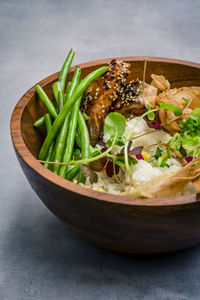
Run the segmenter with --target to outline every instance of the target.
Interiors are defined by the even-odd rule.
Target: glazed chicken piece
[[[87,124],[89,132],[91,145],[95,146],[99,139],[102,133],[103,129],[104,121],[113,103],[118,97],[119,92],[125,84],[126,78],[130,72],[130,64],[122,61],[118,61],[114,58],[109,65],[109,69],[107,73],[102,77],[92,83],[86,90],[84,95],[84,99],[82,109],[88,116]]]
[[[140,115],[141,115],[146,111],[147,105],[149,105],[153,108],[155,108],[155,102],[157,95],[157,88],[141,81],[137,80],[133,80],[128,83],[125,86],[121,91],[117,100],[111,109],[112,111],[116,111],[122,114],[126,117],[134,117]]]
[[[111,108],[111,111],[115,111],[120,113],[124,115],[126,117],[132,117],[143,114],[145,108],[144,104],[141,103],[140,95],[143,89],[142,84],[142,82],[138,80],[132,80],[124,86],[121,89],[117,99],[113,104]]]

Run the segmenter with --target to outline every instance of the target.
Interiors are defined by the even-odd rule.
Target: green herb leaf
[[[186,102],[186,106],[185,107],[189,104],[189,100],[184,97],[181,98]]]
[[[182,142],[182,138],[180,134],[178,133],[177,132],[174,136],[168,143],[171,147],[178,151],[180,151],[180,149]]]
[[[200,108],[197,108],[193,110],[192,113],[192,114],[197,115],[200,117]]]
[[[166,146],[166,150],[167,152],[168,158],[171,158],[171,153],[169,148],[167,147]]]
[[[158,146],[155,154],[155,158],[158,159],[162,154],[162,152],[160,148]]]
[[[80,149],[76,148],[74,148],[72,155],[73,159],[76,160],[80,159],[81,155],[81,153]]]
[[[116,144],[119,146],[124,146],[125,142],[124,144],[123,137],[118,137],[116,141]],[[113,136],[111,136],[109,140],[105,143],[106,147],[110,147],[111,145],[113,140]]]
[[[116,161],[115,159],[115,164],[121,167],[125,167],[125,162],[121,161],[117,159]]]
[[[119,137],[116,143],[118,146],[124,146],[125,143],[124,142],[122,136],[120,139]]]
[[[122,167],[125,167],[125,161],[124,156],[120,156],[115,159],[115,164]],[[136,165],[138,162],[138,160],[129,156],[128,159],[130,165]]]
[[[151,111],[152,109],[152,108],[148,103],[147,108],[149,112],[147,115],[148,119],[150,120],[154,120],[155,118],[155,113]]]
[[[129,156],[128,160],[129,158],[129,164],[134,165],[136,165],[138,162],[138,160]]]
[[[161,167],[165,167],[165,166],[169,168],[169,165],[168,165],[166,160],[163,160],[160,166]]]
[[[193,110],[191,114],[186,118],[182,120],[182,121],[179,125],[179,126],[183,131],[187,131],[191,136],[193,136],[199,133],[200,127],[200,108],[196,108],[198,109]]]
[[[163,159],[161,156],[160,156],[157,161],[157,167],[160,167],[162,163]]]
[[[108,114],[105,120],[104,127],[104,132],[105,134],[113,139],[113,138],[116,134],[117,137],[117,140],[119,140],[121,139],[123,135],[125,130],[126,120],[124,116],[119,113],[116,112],[112,112]]]
[[[196,136],[191,136],[191,135],[187,133],[189,132],[184,132],[182,139],[182,144],[183,148],[187,151],[193,151],[195,147],[199,144],[200,144],[200,132],[195,135]]]
[[[175,116],[181,116],[183,114],[183,110],[179,107],[176,105],[168,103],[160,102],[159,104],[160,108],[163,108],[164,109],[173,111]]]

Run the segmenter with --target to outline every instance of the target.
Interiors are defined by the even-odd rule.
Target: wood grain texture
[[[34,129],[32,125],[36,120],[46,112],[45,108],[38,99],[32,87],[18,102],[13,112],[11,120],[11,134],[14,147],[21,166],[30,184],[40,198],[47,207],[70,228],[88,240],[100,246],[116,251],[127,253],[146,254],[169,253],[190,247],[200,242],[200,204],[196,194],[177,197],[150,199],[141,199],[98,192],[80,186],[66,180],[46,169],[36,160],[44,137],[44,128]],[[145,57],[126,57],[121,59],[131,63],[131,73],[128,79],[137,78],[142,79],[144,59],[148,60],[147,67],[146,81],[150,83],[150,77],[152,73],[164,75],[170,82],[172,87],[177,87],[195,85],[200,87],[200,64],[177,60],[169,59]],[[83,77],[98,67],[106,64],[110,59],[88,62],[81,65]],[[57,78],[59,73],[56,73],[39,82],[51,99],[53,99],[52,84]],[[69,80],[71,79],[74,68],[70,68]]]

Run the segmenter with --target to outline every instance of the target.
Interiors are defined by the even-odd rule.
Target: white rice
[[[169,134],[161,130],[156,130],[152,128],[149,128],[145,121],[143,119],[135,118],[134,119],[128,120],[126,124],[126,128],[124,136],[131,138],[138,135],[145,134],[145,135],[133,140],[131,148],[134,148],[138,146],[143,146],[144,150],[148,149],[148,153],[155,154],[156,147],[149,147],[153,145],[157,145],[160,143],[166,143],[172,138]],[[167,172],[180,169],[182,166],[179,161],[174,158],[167,159],[168,167],[162,167],[152,166],[152,164],[144,160],[138,160],[138,164],[131,166],[132,179],[133,179],[136,185],[142,185],[159,176]],[[104,191],[113,194],[118,194],[124,190],[121,184],[117,183],[113,175],[112,179],[106,175],[106,172],[98,172],[98,182],[93,184],[90,183],[88,177],[84,186],[92,188],[99,191]],[[118,175],[119,178],[122,182],[124,178],[124,180],[127,185],[127,189],[129,188],[130,178],[129,174],[123,166],[122,170],[124,174],[120,171]],[[186,194],[194,192],[194,188],[191,182],[182,192],[181,194]],[[122,147],[115,146],[113,150],[114,153],[118,153]],[[103,139],[105,143],[109,138],[105,135]],[[146,133],[151,132],[153,133],[146,134]]]

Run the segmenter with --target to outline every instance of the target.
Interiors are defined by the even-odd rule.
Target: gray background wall
[[[69,230],[46,209],[28,184],[19,166],[14,153],[9,135],[9,121],[12,110],[19,99],[31,86],[46,76],[59,70],[69,49],[73,47],[76,51],[75,64],[96,59],[119,56],[143,55],[171,57],[200,62],[200,0],[166,1],[129,0],[69,1],[56,1],[0,0],[0,102],[1,106],[0,127],[1,144],[0,151],[0,291],[0,300],[53,299],[149,299],[200,299],[200,246],[186,251],[162,258],[142,258],[119,255],[91,245]]]

